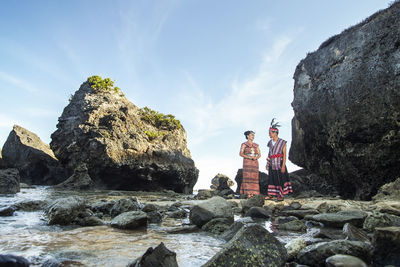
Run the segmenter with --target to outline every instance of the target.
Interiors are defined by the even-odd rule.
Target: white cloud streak
[[[0,71],[0,80],[2,80],[5,82],[22,89],[28,92],[33,93],[37,92],[38,90],[27,82],[20,78],[12,75],[5,72]]]

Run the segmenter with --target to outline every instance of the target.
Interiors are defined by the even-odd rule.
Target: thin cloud
[[[5,82],[18,87],[28,92],[33,93],[37,92],[38,90],[30,84],[22,79],[14,76],[10,74],[0,71],[0,79],[4,81]]]

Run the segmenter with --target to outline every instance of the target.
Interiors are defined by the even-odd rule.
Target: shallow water
[[[31,266],[39,266],[45,257],[50,256],[69,260],[69,266],[125,266],[130,262],[143,255],[147,248],[154,247],[163,242],[167,248],[177,253],[177,259],[179,266],[186,266],[190,267],[201,266],[217,253],[225,242],[205,232],[172,234],[165,232],[168,228],[188,223],[188,219],[165,219],[162,224],[150,224],[147,229],[137,230],[121,230],[112,228],[108,226],[81,227],[69,226],[48,226],[46,222],[42,211],[28,212],[18,211],[9,217],[0,217],[0,254],[10,253],[28,258],[34,264]],[[85,197],[90,202],[102,199],[109,199],[121,198],[136,195],[140,201],[150,202],[155,201],[159,204],[170,204],[174,202],[174,198],[167,198],[156,194],[108,191],[80,192],[53,191],[44,186],[28,189],[21,189],[21,192],[15,195],[0,195],[0,208],[6,207],[24,200],[50,200],[68,196],[72,194]],[[286,233],[281,233],[277,237],[283,242],[287,242],[300,235]],[[275,230],[270,222],[264,222],[264,226],[271,232]]]

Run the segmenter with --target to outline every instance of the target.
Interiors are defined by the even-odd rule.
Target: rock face
[[[319,176],[308,171],[303,169],[300,169],[289,174],[291,183],[294,190],[293,195],[295,196],[304,195],[308,192],[314,191],[322,195],[327,196],[334,196],[338,195],[336,187],[326,181]]]
[[[20,177],[19,173],[17,169],[3,169],[5,170],[0,170],[0,194],[14,194],[19,192],[20,190]]]
[[[383,266],[390,265],[397,266],[400,262],[400,227],[384,227],[382,228],[376,228],[374,233],[373,240],[374,251],[373,254],[373,266]]]
[[[378,201],[379,200],[383,201],[386,200],[395,200],[400,201],[400,177],[395,180],[395,181],[385,184],[379,189],[377,194],[373,197],[373,199]]]
[[[396,1],[390,7],[371,16],[361,23],[325,41],[316,52],[311,53],[298,64],[294,76],[295,81],[293,107],[295,116],[292,121],[292,143],[288,158],[294,163],[329,180],[331,184],[340,185],[337,189],[345,197],[360,199],[370,199],[381,185],[395,180],[398,176],[398,167],[400,163],[400,86],[400,2]]]
[[[35,134],[19,126],[15,125],[10,133],[7,140],[4,145],[2,153],[5,164],[9,167],[18,169],[21,177],[21,182],[30,184],[47,185],[52,185],[62,182],[66,178],[64,169],[61,166],[48,145],[42,142],[40,138]]]
[[[93,85],[88,79],[73,96],[69,104],[64,110],[57,125],[57,129],[52,135],[51,147],[59,160],[66,167],[70,174],[80,163],[86,163],[89,175],[96,184],[108,189],[139,190],[156,190],[169,189],[176,192],[191,193],[198,176],[198,171],[195,167],[186,144],[186,132],[177,120],[171,115],[165,115],[146,109],[140,109],[132,103],[114,87],[101,88],[95,90]]]
[[[87,167],[85,163],[81,163],[83,164],[78,165],[76,169],[74,171],[73,175],[70,177],[65,181],[55,186],[54,188],[66,189],[75,190],[86,190],[91,189],[94,187],[94,183],[90,176],[89,176]]]
[[[3,159],[2,156],[1,147],[0,150],[0,169],[5,168],[5,164]]]

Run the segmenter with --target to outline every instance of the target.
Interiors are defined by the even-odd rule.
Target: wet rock
[[[97,213],[100,212],[106,215],[111,215],[111,210],[115,204],[117,202],[113,200],[111,201],[103,200],[99,200],[101,201],[96,202],[91,205],[91,209],[92,211]]]
[[[280,216],[275,218],[275,222],[278,224],[283,224],[291,221],[298,220],[298,218],[294,216]]]
[[[82,163],[76,167],[72,176],[71,176],[65,181],[55,186],[54,187],[54,188],[59,189],[80,190],[87,190],[92,189],[96,186],[95,185],[88,173],[87,165],[84,163]]]
[[[20,202],[19,202],[14,205],[15,209],[21,211],[34,211],[43,210],[48,206],[49,202],[45,200],[24,200]]]
[[[268,174],[267,174],[263,172],[259,172],[259,180],[260,190],[260,194],[267,195],[268,183]],[[237,174],[235,178],[235,180],[237,184],[236,194],[240,194],[240,188],[242,183],[243,177],[243,169],[238,169]]]
[[[313,234],[313,238],[318,239],[332,239],[330,240],[344,239],[344,236],[342,230],[329,228],[322,228],[317,230],[317,232]],[[360,240],[356,240],[354,241],[358,241]]]
[[[343,226],[343,230],[342,230],[346,240],[357,241],[366,242],[370,242],[370,239],[365,231],[356,227],[349,223],[347,223]]]
[[[343,211],[336,213],[326,213],[314,215],[309,215],[305,216],[306,221],[307,220],[311,220],[323,223],[325,226],[336,227],[342,228],[346,223],[352,223],[353,225],[361,227],[362,226],[364,221],[367,216],[367,213],[357,210],[353,210],[351,211]]]
[[[267,219],[271,217],[271,215],[268,211],[261,207],[252,207],[246,212],[245,217],[258,218],[263,219]]]
[[[157,211],[161,208],[156,205],[151,203],[147,203],[147,205],[146,203],[142,209],[142,211],[147,213],[150,212]]]
[[[13,215],[15,211],[15,209],[14,208],[10,206],[11,207],[0,208],[0,216],[13,216]]]
[[[334,196],[338,194],[336,187],[318,175],[304,169],[301,169],[290,173],[290,180],[293,188],[295,188],[294,193],[293,191],[293,196],[302,198],[307,197],[332,196]]]
[[[111,226],[115,228],[124,229],[134,229],[147,226],[147,214],[141,211],[128,211],[130,212],[125,212],[119,215],[111,220]]]
[[[263,207],[264,203],[265,203],[264,196],[262,195],[256,195],[249,199],[241,200],[240,203],[242,208],[242,212],[245,213],[251,208],[254,207]]]
[[[362,228],[367,231],[372,232],[375,228],[379,227],[396,226],[400,226],[400,217],[388,214],[376,212],[371,213],[373,214],[369,214],[365,220]]]
[[[101,219],[94,215],[92,211],[88,209],[86,209],[86,210],[80,213],[75,221],[76,224],[82,226],[95,226],[104,225],[105,223],[105,222],[101,220]]]
[[[66,179],[66,174],[64,169],[61,165],[48,145],[42,142],[37,135],[19,126],[15,125],[10,133],[7,140],[4,145],[2,153],[3,159],[8,167],[15,168],[19,170],[21,181],[22,182],[30,184],[47,185],[53,185],[61,182]]]
[[[294,117],[292,121],[292,142],[289,154],[289,158],[293,163],[321,176],[324,180],[334,185],[343,197],[362,199],[370,199],[381,185],[393,181],[398,177],[400,161],[400,135],[398,93],[400,86],[400,68],[398,64],[398,44],[400,40],[400,4],[397,0],[388,8],[374,14],[360,23],[330,38],[322,44],[317,51],[310,53],[298,65],[295,72],[294,97],[292,104],[294,111]]]
[[[185,233],[189,233],[198,232],[200,230],[197,226],[193,225],[182,225],[184,226],[174,227],[173,227],[165,229],[166,232],[172,234]]]
[[[377,201],[379,200],[381,201],[390,200],[400,200],[400,177],[398,177],[395,181],[382,185],[379,189],[377,194],[372,198]]]
[[[100,88],[96,90],[91,87],[90,81],[86,81],[77,90],[59,118],[57,129],[51,136],[52,140],[50,145],[58,159],[64,164],[70,173],[81,163],[87,163],[88,172],[93,181],[109,189],[126,190],[161,191],[167,189],[186,194],[192,193],[193,187],[197,180],[198,173],[187,147],[186,133],[180,122],[171,115],[163,115],[146,108],[140,109],[128,100],[122,93],[111,88]]]
[[[287,251],[288,258],[287,261],[291,261],[295,259],[298,253],[307,246],[306,242],[303,238],[299,237],[291,241],[285,245],[285,247]]]
[[[329,267],[344,267],[342,266],[351,267],[368,267],[368,266],[365,262],[358,258],[353,256],[347,255],[343,255],[339,254],[330,257],[326,259],[326,266]]]
[[[215,195],[215,191],[214,190],[210,190],[206,189],[208,190],[200,189],[202,190],[199,190],[197,195],[196,196],[197,199],[201,200],[208,199]]]
[[[228,229],[229,229],[233,222],[230,219],[226,218],[215,218],[203,225],[201,229],[204,231],[206,231],[214,234],[219,235],[226,231]]]
[[[397,266],[400,262],[400,227],[380,227],[375,229],[373,240],[373,245],[374,249],[373,254],[373,266],[383,266],[392,265]]]
[[[152,212],[147,212],[148,222],[151,223],[158,223],[162,222],[163,218],[163,216],[161,212],[157,211],[150,211]]]
[[[205,224],[211,220],[215,218],[227,218],[233,222],[233,216],[232,207],[230,203],[223,198],[218,196],[216,196],[199,204],[191,208],[189,218],[191,223],[196,225],[200,228]]]
[[[283,212],[284,215],[289,216],[294,216],[300,219],[304,219],[306,216],[310,216],[315,215],[320,213],[317,210],[313,209],[305,209],[303,210],[288,210]]]
[[[396,208],[386,205],[383,206],[379,208],[379,212],[383,213],[392,214],[390,215],[400,216],[400,209]]]
[[[247,226],[243,226],[229,242],[225,244],[221,250],[202,267],[220,266],[218,267],[247,266],[283,266],[287,260],[287,255],[285,247],[263,227],[257,224],[252,224]]]
[[[0,254],[0,266],[9,267],[28,267],[30,266],[30,262],[26,259],[22,257],[9,254]]]
[[[296,201],[294,201],[289,204],[289,205],[291,209],[296,210],[301,209],[302,205],[298,202]]]
[[[19,192],[20,190],[20,178],[19,171],[16,169],[3,169],[1,170],[0,171],[0,194],[14,194]]]
[[[221,234],[221,238],[227,241],[231,240],[240,229],[245,225],[249,224],[254,223],[254,222],[251,217],[245,217],[235,221],[234,223],[230,225],[230,227]]]
[[[63,263],[59,260],[51,256],[49,256],[45,258],[40,267],[63,267]]]
[[[300,220],[294,220],[292,221],[291,221],[281,224],[278,225],[278,229],[283,230],[290,231],[294,231],[305,232],[307,227],[306,226],[304,222]]]
[[[326,203],[328,202],[322,202],[316,209],[321,213],[336,213],[341,211],[341,208],[336,205],[330,204]]]
[[[76,196],[70,196],[72,197],[58,199],[51,203],[46,212],[47,217],[49,225],[57,224],[64,225],[68,225],[73,223],[77,218],[79,214],[85,211],[86,203],[84,199]]]
[[[325,261],[328,257],[333,256],[337,254],[344,254],[354,256],[360,258],[368,264],[371,262],[372,250],[372,246],[366,243],[361,242],[357,241],[339,240],[334,241],[317,243],[309,246],[301,250],[297,256],[297,262],[307,265],[314,266],[325,266]]]
[[[137,198],[130,198],[126,199],[120,199],[116,201],[110,211],[110,214],[112,218],[113,218],[122,213],[130,211],[136,211],[141,209],[142,205],[138,200]]]
[[[172,218],[181,219],[186,218],[187,216],[187,212],[185,210],[179,209],[179,210],[172,212],[169,214],[168,213],[168,217]]]
[[[128,265],[128,267],[178,267],[178,266],[176,258],[176,253],[172,251],[165,247],[165,246],[162,242],[154,249],[151,247],[146,251],[144,255]]]

